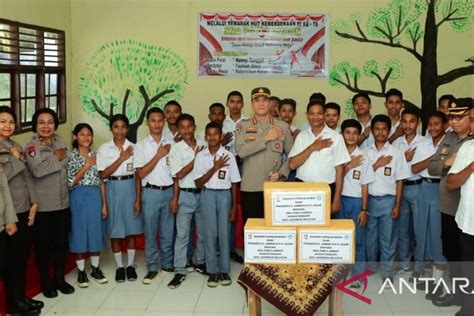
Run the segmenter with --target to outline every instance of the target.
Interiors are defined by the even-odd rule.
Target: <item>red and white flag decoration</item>
[[[199,18],[199,63],[198,76],[231,76],[254,77],[327,77],[328,63],[327,55],[328,35],[327,29],[328,19],[327,15],[315,14],[244,14],[222,13],[200,13]]]

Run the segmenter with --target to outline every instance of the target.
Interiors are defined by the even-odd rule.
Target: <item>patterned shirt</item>
[[[80,155],[77,149],[75,149],[71,152],[67,166],[67,175],[68,185],[71,189],[74,188],[72,185],[74,178],[81,168],[85,165],[86,159]],[[90,167],[84,175],[76,185],[89,186],[100,186],[102,181],[98,172],[96,163]],[[96,156],[96,151],[91,150],[89,154],[91,156]]]

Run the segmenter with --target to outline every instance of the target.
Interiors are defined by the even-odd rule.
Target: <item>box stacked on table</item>
[[[264,187],[264,219],[249,219],[245,226],[245,263],[269,263],[276,264],[307,263],[311,264],[320,263],[353,263],[355,256],[355,227],[352,220],[331,220],[330,216],[331,204],[329,185],[322,183],[276,182],[265,182]]]

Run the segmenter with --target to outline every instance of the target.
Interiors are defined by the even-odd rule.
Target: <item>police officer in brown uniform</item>
[[[67,182],[67,149],[63,141],[55,132],[59,124],[59,119],[55,112],[47,108],[43,108],[36,111],[32,119],[32,130],[36,133],[26,146],[25,155],[28,167],[34,178],[33,182],[37,197],[39,206],[34,227],[34,240],[37,264],[39,271],[42,291],[45,297],[52,298],[58,295],[57,290],[64,294],[70,294],[74,292],[74,288],[64,280],[64,268],[68,246],[68,236],[70,228],[69,193]],[[49,275],[49,262],[53,262],[54,270],[53,279]]]
[[[270,113],[270,104],[269,99],[271,94],[269,89],[264,87],[259,87],[252,90],[251,95],[251,99],[254,115],[251,119],[243,121],[236,126],[236,149],[237,155],[243,160],[241,190],[242,204],[244,223],[249,218],[264,218],[263,201],[263,183],[266,181],[278,181],[286,178],[289,173],[288,162],[283,162],[283,155],[288,156],[293,144],[293,139],[288,125],[286,122],[274,119]]]
[[[452,132],[448,133],[440,143],[437,151],[430,161],[428,168],[429,174],[435,176],[441,176],[440,189],[440,203],[439,205],[442,218],[442,233],[443,253],[449,263],[450,277],[463,277],[462,269],[459,261],[461,261],[460,238],[461,232],[455,221],[455,216],[458,206],[460,198],[460,190],[448,191],[446,183],[448,173],[456,157],[457,152],[463,143],[473,138],[470,134],[469,122],[470,124],[469,111],[473,104],[473,98],[459,98],[450,102],[447,116],[453,130]],[[432,303],[437,306],[444,306],[459,305],[461,296],[453,294],[446,294],[445,296],[435,299]],[[456,292],[461,292],[457,288]]]

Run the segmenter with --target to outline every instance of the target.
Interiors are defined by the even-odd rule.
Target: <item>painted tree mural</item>
[[[465,76],[474,74],[474,65],[469,60],[469,55],[459,59],[459,68],[452,69],[440,74],[438,67],[438,33],[441,28],[449,25],[456,32],[463,32],[471,29],[474,10],[472,0],[393,0],[385,7],[376,9],[368,13],[368,17],[365,23],[359,14],[353,14],[349,19],[336,21],[333,25],[335,38],[369,44],[380,45],[400,50],[409,54],[419,62],[420,68],[420,84],[421,98],[420,102],[407,102],[421,104],[424,119],[436,110],[437,98],[437,88]],[[383,97],[386,91],[388,82],[398,80],[403,77],[403,67],[397,59],[389,59],[382,68],[376,60],[368,60],[364,65],[362,70],[346,61],[340,62],[333,67],[330,73],[330,84],[334,86],[342,86],[355,93],[364,92],[372,96]],[[377,79],[377,89],[361,87],[360,82],[363,76]]]
[[[155,106],[162,106],[171,99],[179,100],[183,94],[183,90],[188,81],[188,71],[184,60],[172,50],[134,40],[118,40],[102,45],[90,59],[80,79],[80,92],[83,109],[87,112],[100,117],[108,124],[110,119],[113,114],[121,113],[127,115],[130,121],[130,128],[127,136],[130,141],[136,142],[138,128],[144,121],[148,108]]]

